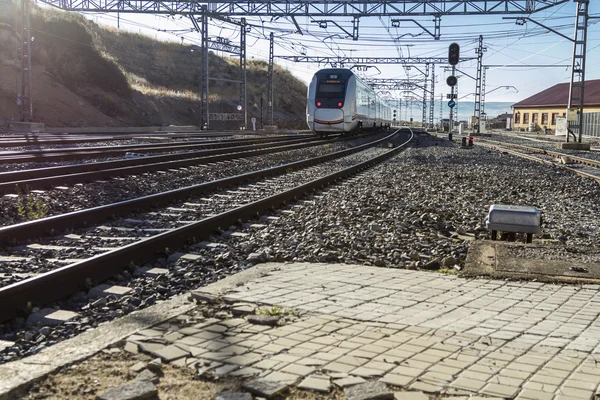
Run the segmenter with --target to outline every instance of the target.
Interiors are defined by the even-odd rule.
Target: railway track
[[[326,141],[315,138],[302,138],[302,139],[268,142],[260,144],[221,148],[163,155],[71,165],[42,168],[0,173],[0,193],[14,193],[17,188],[35,190],[87,182],[131,175],[206,164],[228,160],[258,156],[278,152],[304,148],[331,143],[341,140],[341,138],[336,138]]]
[[[133,264],[140,265],[170,253],[190,242],[207,238],[215,231],[221,232],[245,220],[251,219],[271,209],[385,160],[403,149],[410,140],[390,150],[374,146],[387,144],[398,132],[361,146],[289,164],[145,197],[6,227],[0,229],[0,242],[7,246],[1,261],[21,280],[0,288],[0,303],[12,306],[0,308],[0,321],[5,321],[29,309],[32,304],[41,305],[63,298],[81,289],[90,280],[101,282],[122,272]],[[62,231],[88,226],[84,231],[57,236]],[[15,242],[41,236],[45,238],[29,244],[19,244]]]
[[[198,133],[191,132],[187,133],[147,133],[125,134],[114,134],[116,133],[104,134],[99,133],[91,134],[51,134],[47,133],[41,134],[17,135],[0,136],[0,147],[18,147],[29,146],[74,144],[132,140],[149,141],[160,141],[177,139],[204,138],[212,138],[227,137],[245,135],[253,135],[256,133],[250,132],[210,133]]]
[[[555,167],[564,169],[584,177],[593,179],[600,183],[600,161],[551,150],[511,143],[497,141],[486,139],[478,139],[478,144],[482,145],[489,148],[505,152],[520,157]]]
[[[141,154],[191,151],[199,149],[213,149],[227,147],[252,145],[277,141],[283,142],[286,141],[291,143],[306,140],[306,137],[288,136],[277,136],[273,137],[266,137],[246,139],[213,140],[207,141],[188,143],[179,142],[126,145],[109,147],[105,146],[31,150],[13,151],[0,151],[0,163],[7,164],[34,162],[62,161],[92,158],[102,158],[123,156],[129,153]]]

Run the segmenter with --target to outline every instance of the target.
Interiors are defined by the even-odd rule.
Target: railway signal
[[[448,63],[453,66],[458,64],[459,60],[460,51],[460,47],[457,43],[453,43],[449,45],[448,59]]]

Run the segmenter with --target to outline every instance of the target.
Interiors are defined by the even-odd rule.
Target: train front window
[[[343,97],[345,86],[343,83],[319,83],[317,94],[317,97],[324,98],[334,98]]]

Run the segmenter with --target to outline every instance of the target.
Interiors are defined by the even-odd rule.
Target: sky
[[[402,22],[400,28],[392,27],[391,18],[367,17],[360,18],[359,41],[352,41],[340,28],[329,23],[326,29],[304,17],[296,17],[305,35],[296,34],[292,21],[281,18],[273,21],[267,17],[248,17],[247,22],[253,25],[247,37],[247,54],[249,59],[268,60],[269,32],[275,31],[275,55],[340,56],[363,57],[447,57],[449,44],[455,42],[461,45],[461,57],[474,57],[479,35],[483,35],[483,42],[486,49],[482,65],[500,65],[487,70],[485,102],[517,102],[556,84],[569,81],[573,44],[568,40],[531,22],[518,26],[514,20],[504,20],[502,15],[477,15],[472,16],[443,16],[441,20],[441,38],[437,41],[414,23]],[[97,23],[116,27],[118,18],[120,29],[146,34],[161,40],[174,41],[185,44],[200,44],[200,34],[193,31],[191,23],[187,17],[131,14],[91,14],[86,16]],[[573,36],[575,21],[576,3],[570,1],[530,15],[532,19],[569,37]],[[600,19],[590,19],[588,31],[586,80],[600,79]],[[399,65],[379,65],[358,73],[365,77],[378,78],[417,79],[422,76],[418,69],[425,70],[423,65],[409,70]],[[476,60],[458,63],[458,97],[470,102],[474,99],[475,83],[476,70]],[[315,72],[329,66],[290,62],[276,58],[275,63],[287,69],[307,84]],[[224,37],[239,45],[239,28],[223,22],[211,20],[209,38]],[[451,74],[441,65],[436,65],[436,99],[450,92],[445,79]],[[433,17],[411,17],[429,30],[434,31]],[[352,17],[338,17],[334,20],[347,31],[352,32]],[[589,16],[600,16],[600,1],[592,0],[589,6]],[[551,68],[515,67],[540,64],[557,65]]]

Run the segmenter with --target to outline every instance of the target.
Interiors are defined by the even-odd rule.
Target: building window
[[[532,122],[535,124],[539,123],[538,122],[538,113],[532,113]]]
[[[542,113],[541,122],[542,125],[547,125],[548,123],[548,113]]]
[[[515,115],[515,124],[520,124],[520,112],[517,112]]]
[[[529,113],[524,113],[523,116],[523,122],[524,124],[528,124],[529,122]]]
[[[559,113],[552,113],[552,116],[551,125],[556,125],[556,119],[559,115]]]

